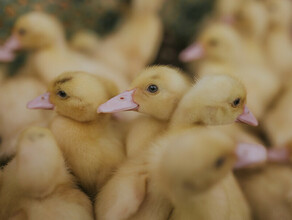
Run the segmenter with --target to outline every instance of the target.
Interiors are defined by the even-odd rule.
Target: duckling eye
[[[67,96],[66,92],[65,92],[61,90],[57,92],[57,95],[62,98],[66,98]]]
[[[24,36],[26,34],[26,30],[22,28],[20,28],[18,32],[18,33],[20,36]]]
[[[232,107],[236,107],[240,104],[241,100],[242,99],[239,98],[235,99],[232,103]]]
[[[152,84],[147,87],[147,91],[151,93],[156,93],[158,90],[158,86],[153,84]]]
[[[215,165],[214,163],[215,168],[219,168],[223,166],[226,160],[226,158],[222,156],[223,157],[218,158],[215,163]]]
[[[217,46],[218,45],[218,41],[214,39],[212,39],[209,41],[209,45],[213,47]]]

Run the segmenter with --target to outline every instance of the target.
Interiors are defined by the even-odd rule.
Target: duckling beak
[[[6,62],[10,62],[14,60],[15,56],[14,51],[21,48],[20,42],[19,41],[15,35],[12,35],[5,43],[1,48],[0,46],[0,61]]]
[[[183,62],[187,62],[195,60],[202,58],[205,54],[205,50],[202,44],[198,43],[194,43],[192,44],[181,52],[179,55],[179,59]]]
[[[235,151],[238,159],[235,165],[234,166],[235,169],[238,169],[248,167],[255,167],[253,166],[264,164],[266,161],[267,163],[268,156],[267,151],[265,147],[261,145],[244,143],[239,143]]]
[[[134,102],[133,95],[136,90],[137,89],[132,89],[134,90],[126,91],[112,98],[99,106],[97,112],[100,113],[114,113],[124,111],[128,111],[132,110],[133,111],[138,110],[139,105],[138,104]]]
[[[244,111],[241,115],[237,117],[236,122],[240,122],[245,123],[252,126],[258,126],[258,122],[254,115],[252,114],[246,105],[244,107]]]
[[[49,100],[50,93],[46,92],[48,93],[45,93],[37,97],[29,102],[28,101],[27,108],[30,109],[43,109],[50,110],[54,109],[54,106]]]

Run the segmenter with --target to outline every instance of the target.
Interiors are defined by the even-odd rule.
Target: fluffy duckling
[[[248,62],[248,54],[242,44],[242,40],[235,30],[228,25],[224,24],[214,24],[207,27],[201,34],[196,43],[192,45],[180,54],[180,58],[185,61],[195,60],[199,60],[198,73],[199,75],[212,74],[220,74],[224,73],[237,76],[243,82],[247,89],[248,93],[248,105],[257,118],[261,118],[263,115],[267,107],[278,92],[280,87],[280,82],[275,73],[263,65],[256,65],[253,63]]]
[[[175,68],[164,66],[153,66],[145,69],[131,84],[130,90],[122,93],[103,104],[99,108],[99,112],[108,113],[112,113],[114,112],[134,110],[144,114],[132,121],[128,131],[126,144],[127,150],[127,156],[132,156],[138,153],[142,149],[146,149],[151,141],[163,133],[166,128],[170,118],[180,99],[183,95],[191,86],[190,80],[179,70]]]
[[[265,43],[265,50],[268,59],[271,64],[279,73],[283,82],[286,83],[287,79],[291,79],[292,55],[291,30],[292,14],[291,15],[292,8],[292,4],[290,0],[283,0],[279,1],[275,0],[267,0],[266,5],[268,9],[270,21],[270,26],[267,35]]]
[[[68,47],[63,28],[59,21],[55,18],[47,14],[39,12],[31,12],[20,17],[15,23],[12,36],[10,39],[17,42],[17,46],[11,48],[13,51],[15,48],[29,51],[29,57],[26,66],[26,72],[33,74],[46,83],[50,82],[58,75],[66,71],[85,71],[112,79],[122,89],[126,88],[127,82],[124,77],[113,71],[113,70],[99,62],[91,60],[82,55],[75,52]],[[9,43],[12,40],[8,40]]]
[[[42,111],[36,112],[32,112],[26,109],[25,108],[26,103],[34,97],[41,93],[45,92],[45,86],[38,81],[34,78],[30,77],[16,76],[18,77],[8,78],[4,80],[0,87],[0,141],[0,159],[1,163],[13,156],[16,150],[15,145],[19,134],[22,130],[28,126],[33,125],[46,125],[51,117],[51,113]]]
[[[121,163],[125,156],[121,130],[119,128],[112,119],[110,115],[101,114],[97,114],[97,110],[98,106],[116,94],[113,90],[115,85],[109,81],[85,72],[68,72],[62,74],[53,81],[48,88],[48,92],[40,96],[28,103],[28,108],[35,109],[54,109],[57,114],[52,121],[50,127],[56,138],[58,144],[64,155],[65,159],[73,173],[77,178],[80,184],[89,195],[94,196],[97,191],[107,180],[111,175],[115,168]]]
[[[96,213],[98,219],[166,219],[171,209],[170,203],[157,187],[158,184],[150,171],[152,154],[152,148],[156,145],[156,141],[150,144],[146,150],[126,161],[118,170],[103,188],[98,196],[95,207]],[[224,75],[222,76],[207,76],[197,82],[183,97],[175,111],[170,122],[170,127],[163,136],[175,133],[181,130],[192,128],[195,126],[198,130],[203,129],[208,129],[201,125],[210,125],[227,124],[239,121],[252,124],[256,124],[256,120],[249,111],[245,111],[246,93],[244,86],[234,78]],[[239,207],[245,207],[246,203],[243,197],[238,196],[237,201]]]
[[[234,152],[235,144],[232,139],[215,130],[203,129],[198,130],[195,128],[191,128],[164,138],[158,142],[156,148],[160,148],[151,162],[151,169],[153,174],[153,178],[157,179],[157,184],[173,204],[174,208],[169,219],[184,219],[188,220],[195,219],[205,220],[220,219],[224,220],[229,219],[242,219],[244,220],[251,219],[249,208],[245,202],[241,203],[243,196],[235,179],[231,172],[236,160],[236,157]]]
[[[158,12],[165,0],[134,0],[132,3],[131,10],[125,20],[118,29],[103,40],[98,51],[98,57],[106,63],[113,66],[117,69],[121,70],[124,74],[127,74],[130,79],[134,79],[139,72],[154,60],[162,41],[163,27],[161,20],[158,14]]]
[[[80,219],[93,220],[93,215],[90,201],[85,194],[76,188],[72,178],[66,168],[64,160],[51,131],[47,129],[39,127],[30,127],[23,132],[20,137],[17,146],[17,153],[15,157],[5,168],[1,176],[0,195],[0,219],[28,219],[30,220],[43,219],[47,220],[52,219]]]

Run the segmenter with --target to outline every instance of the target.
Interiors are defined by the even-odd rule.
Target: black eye
[[[62,98],[66,98],[67,96],[66,92],[65,92],[61,90],[57,92],[57,95],[61,97]]]
[[[242,99],[238,98],[236,99],[232,102],[232,106],[235,107],[236,107],[240,104],[241,100]]]
[[[222,167],[222,164],[223,166],[226,160],[226,158],[224,157],[220,157],[220,158],[216,160],[215,165],[216,168],[218,168]]]
[[[26,34],[26,30],[22,28],[20,28],[18,32],[19,35],[22,36]]]
[[[158,86],[157,86],[153,84],[151,86],[150,84],[147,88],[147,91],[151,93],[156,93],[158,90]]]
[[[212,39],[209,41],[209,45],[213,47],[218,45],[218,41],[214,39]]]

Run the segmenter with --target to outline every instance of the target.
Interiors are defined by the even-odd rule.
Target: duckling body
[[[118,131],[110,121],[109,116],[105,118],[91,122],[81,123],[62,116],[56,116],[52,121],[50,127],[55,136],[60,147],[71,169],[87,192],[95,192],[106,182],[113,171],[121,162],[124,157],[124,150],[121,141],[118,137],[119,136]]]
[[[0,219],[27,219],[31,220],[38,219],[84,219],[89,220],[93,219],[90,201],[85,194],[80,191],[75,187],[73,179],[67,170],[61,153],[54,139],[53,135],[48,129],[37,127],[30,127],[23,132],[19,140],[16,157],[6,166],[2,174],[0,202],[1,206],[0,215]]]
[[[236,176],[243,191],[250,205],[255,219],[262,220],[291,219],[292,218],[291,205],[291,191],[292,171],[290,167],[284,165],[276,164],[267,164],[266,166],[255,170],[239,171]]]
[[[35,99],[28,104],[28,108],[44,108],[55,109],[57,114],[51,121],[50,127],[67,162],[69,167],[76,176],[80,184],[89,195],[94,196],[98,190],[112,174],[115,168],[121,163],[125,156],[123,141],[123,132],[110,116],[105,114],[98,114],[97,109],[100,104],[115,94],[114,85],[99,77],[83,72],[70,72],[62,74],[53,81],[49,87],[49,92]]]

